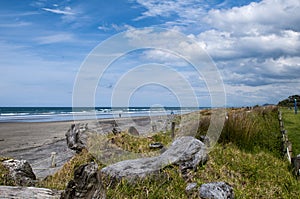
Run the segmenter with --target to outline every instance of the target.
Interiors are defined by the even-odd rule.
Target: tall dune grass
[[[228,143],[232,143],[236,145],[241,149],[251,152],[257,152],[261,150],[268,151],[278,156],[280,155],[280,149],[281,145],[280,134],[279,126],[277,117],[278,111],[277,107],[273,106],[269,106],[267,107],[258,107],[250,110],[245,108],[246,109],[228,109],[227,113],[227,117],[220,137],[219,142],[224,144]],[[209,115],[201,118],[199,125],[198,132],[196,136],[198,139],[201,135],[205,135],[207,130],[209,126],[210,119]]]

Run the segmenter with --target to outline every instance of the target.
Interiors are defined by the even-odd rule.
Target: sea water
[[[0,107],[0,122],[50,122],[65,121],[80,120],[99,119],[119,117],[151,116],[160,115],[178,114],[182,114],[191,112],[204,108],[192,107],[159,107],[155,108],[151,107],[95,107],[92,108],[80,107],[72,108],[74,107]]]

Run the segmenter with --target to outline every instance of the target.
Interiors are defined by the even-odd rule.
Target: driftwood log
[[[74,175],[74,179],[69,182],[66,189],[65,190],[62,194],[61,199],[102,199],[106,198],[106,193],[104,188],[103,187],[102,182],[98,174],[98,166],[96,163],[92,162],[92,163],[82,165],[77,169],[75,170]]]
[[[53,199],[59,199],[61,195],[61,191],[54,190],[43,188],[29,187],[9,186],[0,186],[0,198],[36,198],[40,199],[38,198],[44,199],[42,198]]]
[[[82,151],[82,149],[86,148],[86,144],[88,135],[87,132],[88,128],[87,124],[83,124],[77,123],[79,124],[72,124],[70,129],[68,130],[66,134],[65,133],[68,148],[69,148],[76,151],[77,153]]]

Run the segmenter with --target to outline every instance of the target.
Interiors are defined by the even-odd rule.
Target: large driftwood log
[[[157,173],[163,168],[169,165],[178,165],[183,173],[185,171],[188,169],[194,169],[200,164],[204,164],[207,160],[207,148],[202,142],[195,138],[190,136],[184,136],[186,137],[181,137],[174,141],[170,147],[170,148],[160,155],[156,157],[144,158],[123,161],[113,164],[102,169],[101,172],[104,176],[108,176],[111,180],[120,180],[123,178],[132,181],[136,178],[143,178],[149,175]]]
[[[0,186],[0,198],[5,198],[9,199],[14,198],[38,198],[44,199],[42,198],[53,199],[59,199],[61,194],[61,191],[46,189],[46,188],[26,187],[6,186]]]

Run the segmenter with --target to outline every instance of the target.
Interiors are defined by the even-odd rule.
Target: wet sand
[[[73,122],[69,121],[70,122],[60,122],[26,123],[0,123],[0,155],[1,155],[9,151],[11,151],[40,146],[48,143],[52,143],[65,138],[65,134],[68,129]]]

